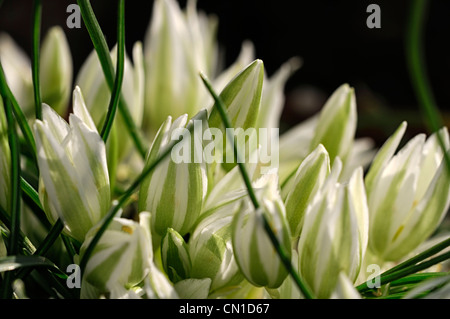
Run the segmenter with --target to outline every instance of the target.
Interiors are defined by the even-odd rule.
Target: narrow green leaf
[[[413,274],[419,272],[428,268],[432,266],[447,260],[450,259],[450,251],[437,256],[431,259],[418,264],[403,268],[395,272],[390,273],[386,274],[382,274],[380,277],[380,284],[383,285],[387,284]],[[366,282],[355,288],[361,293],[371,290],[370,289]]]
[[[57,266],[47,258],[40,256],[30,256],[14,255],[16,256],[11,256],[0,258],[0,272],[4,272],[11,271],[21,268],[28,267],[40,267],[53,268],[57,269]]]
[[[96,51],[107,83],[110,90],[113,90],[114,82],[114,71],[112,61],[106,41],[91,6],[90,1],[86,0],[77,0],[83,19]],[[119,111],[124,120],[124,121],[129,133],[133,140],[142,158],[145,158],[147,150],[146,149],[145,144],[140,135],[137,127],[132,118],[125,101],[120,94]]]
[[[19,105],[17,101],[9,87],[7,83],[3,67],[0,60],[0,93],[3,97],[5,101],[5,104],[7,99],[11,103],[13,112],[16,119],[27,143],[28,147],[32,150],[31,154],[35,160],[36,155],[36,147],[33,135],[31,130],[28,124],[28,122]]]
[[[401,270],[405,268],[416,264],[440,252],[448,247],[450,247],[450,238],[448,238],[424,251],[421,253],[407,260],[388,270],[383,273],[383,275],[385,275],[393,273]]]
[[[102,139],[106,143],[107,140],[112,127],[120,97],[122,85],[124,74],[125,52],[125,9],[124,0],[119,0],[118,9],[117,45],[117,58],[116,75],[106,118],[104,125],[101,132]]]
[[[34,246],[28,238],[21,232],[19,236],[20,236],[20,241],[19,239],[20,247],[25,255],[31,255],[35,252],[36,248]],[[6,227],[10,227],[11,222],[10,218],[2,208],[0,206],[0,220]],[[4,235],[5,239],[10,237],[10,233],[9,229],[5,229],[5,228],[0,226],[0,232]]]
[[[43,209],[43,208],[39,198],[39,196],[35,189],[22,177],[20,179],[20,184],[22,191],[39,207],[42,211]]]
[[[33,0],[33,26],[32,33],[33,37],[32,44],[32,73],[34,93],[35,109],[36,118],[42,120],[42,106],[40,82],[40,66],[39,61],[40,41],[41,19],[42,11],[42,7],[41,0]]]
[[[428,126],[432,132],[437,132],[443,125],[443,124],[429,80],[425,62],[423,38],[425,27],[425,20],[428,9],[429,1],[423,0],[414,0],[411,5],[407,30],[406,39],[406,56],[407,66],[409,71],[412,84],[421,108],[426,117]],[[450,157],[446,150],[444,141],[442,137],[438,135],[439,142],[442,148],[447,165],[450,171]]]
[[[11,234],[9,240],[8,255],[15,255],[19,252],[20,242],[20,223],[21,219],[20,200],[21,189],[20,186],[20,155],[18,139],[15,127],[15,123],[12,110],[11,102],[8,98],[4,104],[5,113],[7,122],[8,132],[8,139],[10,147],[11,159],[11,213],[10,211],[11,219],[11,229],[10,227]],[[2,294],[2,297],[9,298],[12,292],[11,289],[12,276],[8,274],[5,278]]]
[[[45,256],[60,235],[64,227],[64,225],[60,218],[55,223],[50,231],[42,242],[37,248],[33,255],[37,257],[38,256]],[[30,271],[28,270],[23,270],[17,274],[17,278],[23,278],[27,275],[28,275]]]
[[[441,272],[428,272],[426,273],[420,273],[407,276],[397,280],[391,282],[390,285],[391,287],[408,285],[411,284],[416,284],[432,278],[442,277],[448,275],[447,273]]]

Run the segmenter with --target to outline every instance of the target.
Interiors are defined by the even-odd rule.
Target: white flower
[[[353,143],[356,127],[357,116],[356,111],[356,101],[354,93],[354,89],[347,84],[343,84],[334,92],[325,104],[319,116],[313,140],[312,139],[310,148],[314,148],[319,144],[323,144],[328,151],[332,164],[336,156],[345,161]]]
[[[343,163],[343,170],[340,176],[340,181],[347,181],[355,169],[360,166],[365,167],[369,164],[373,157],[373,141],[368,138],[361,138],[355,139],[355,135],[357,120],[357,113],[354,89],[347,84],[343,84],[333,92],[320,112],[304,122],[299,124],[285,133],[280,138],[280,181],[283,188],[291,182],[290,180],[301,163],[310,152],[312,152],[320,143],[324,146],[329,154],[331,163],[333,163],[335,157],[339,157]]]
[[[377,154],[365,179],[370,213],[370,237],[369,246],[373,253],[383,261],[397,261],[412,251],[428,238],[440,223],[447,211],[450,203],[450,177],[436,133],[426,139],[424,134],[415,135],[398,153],[394,154],[406,129],[406,122],[403,122],[397,130],[385,143]],[[450,143],[447,129],[443,128],[439,132],[444,141],[447,152]]]
[[[234,133],[237,149],[243,161],[247,161],[249,154],[256,150],[257,144],[253,141],[257,140],[257,131],[255,127],[259,112],[261,103],[264,74],[264,66],[262,60],[255,60],[238,73],[225,87],[219,95],[224,105]],[[209,128],[221,128],[223,140],[223,160],[222,167],[228,171],[235,167],[237,163],[234,159],[234,150],[229,138],[228,133],[223,123],[218,109],[213,105],[208,121]],[[243,150],[250,149],[243,156]]]
[[[40,55],[40,82],[43,103],[50,105],[60,116],[65,116],[68,109],[68,104],[72,91],[73,71],[72,58],[69,45],[66,37],[62,28],[58,26],[50,28],[42,43]]]
[[[278,241],[287,253],[289,258],[291,250],[289,226],[287,225],[285,208],[277,189],[278,185],[277,175],[273,175],[273,178],[267,180],[267,185],[257,191],[258,200],[261,206],[256,211],[249,199],[245,198],[241,200],[241,205],[233,218],[232,231],[232,241],[235,257],[238,265],[245,278],[251,283],[256,286],[265,286],[269,288],[277,288],[282,284],[287,275],[287,270],[276,252],[264,226],[263,215],[273,230]]]
[[[161,246],[161,258],[163,267],[170,280],[175,283],[179,281],[190,277],[191,267],[191,261],[186,243],[181,235],[177,232],[171,228],[168,228],[166,234],[163,236]]]
[[[33,87],[31,67],[31,63],[29,58],[26,53],[22,50],[8,34],[2,33],[0,36],[0,56],[8,85],[21,108],[26,115],[34,115],[34,106]]]
[[[115,217],[104,233],[95,247],[87,263],[84,271],[83,280],[87,282],[94,287],[101,293],[106,293],[123,289],[130,289],[143,281],[150,271],[153,253],[150,239],[147,231],[144,226],[132,220],[123,218]],[[80,250],[80,257],[82,258],[93,237],[94,237],[98,228],[94,226],[86,237],[86,239]]]
[[[331,295],[331,299],[362,299],[361,295],[359,293],[355,288],[352,281],[345,275],[342,271],[339,275],[338,282],[335,289]]]
[[[85,106],[80,89],[76,88],[73,95],[73,109],[74,113],[69,115],[69,124],[47,105],[43,103],[43,121],[37,120],[33,126],[36,141],[40,179],[39,194],[49,220],[53,223],[58,218],[62,219],[69,234],[81,242],[91,227],[101,220],[110,207],[110,189],[109,178],[106,160],[105,146]]]
[[[330,160],[326,150],[321,144],[309,155],[308,155],[299,167],[293,180],[293,184],[289,192],[286,197],[285,204],[286,208],[287,218],[291,231],[293,237],[297,239],[300,234],[303,226],[304,218],[308,205],[312,202],[315,196],[324,183],[330,171]]]
[[[187,113],[190,118],[207,105],[203,104],[210,99],[199,75],[200,70],[211,77],[216,61],[216,53],[215,31],[217,23],[215,19],[197,13],[195,6],[195,1],[189,1],[186,15],[182,12],[177,2],[173,0],[158,0],[154,2],[152,20],[146,35],[144,44],[146,76],[144,127],[153,134],[169,115],[175,118]]]
[[[202,152],[196,155],[197,151],[196,145],[202,145],[201,137],[194,133],[180,136],[182,140],[175,147],[179,150],[183,149],[183,153],[188,147],[191,152],[187,162],[182,161],[178,163],[174,160],[173,156],[169,156],[150,173],[141,184],[139,195],[139,206],[141,211],[150,211],[152,215],[152,228],[153,234],[163,236],[168,228],[172,228],[183,236],[190,231],[201,212],[203,201],[206,195],[207,185],[206,169],[203,160],[195,161],[196,156],[202,156]],[[172,141],[177,132],[186,128],[188,119],[187,114],[178,118],[172,123],[172,117],[168,117],[159,130],[153,142],[146,160],[146,167],[163,153]],[[202,127],[206,129],[206,111],[202,111],[190,121],[202,120]]]
[[[62,116],[66,115],[72,87],[73,67],[72,62],[72,58],[69,45],[63,29],[57,25],[49,29],[42,42],[40,53],[40,75],[41,96],[42,102],[48,104]],[[7,34],[2,34],[0,38],[0,55],[9,87],[14,95],[25,114],[30,117],[34,116],[34,93],[30,59]]]
[[[244,195],[240,197],[234,198],[211,210],[204,213],[192,233],[188,243],[190,257],[192,262],[191,275],[192,278],[209,278],[212,280],[211,285],[211,291],[215,292],[237,285],[243,278],[236,263],[235,257],[231,240],[231,223],[239,201]]]
[[[348,184],[337,183],[342,169],[342,164],[338,156],[330,174],[313,201],[308,207],[304,219],[304,223],[298,246],[299,262],[299,272],[309,285],[318,298],[329,298],[338,281],[339,275],[342,271],[352,282],[356,280],[366,251],[368,236],[368,211],[363,180],[362,168],[355,170]]]

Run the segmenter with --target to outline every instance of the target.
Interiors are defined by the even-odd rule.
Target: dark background
[[[349,1],[327,0],[314,1],[198,0],[198,8],[219,18],[218,41],[225,50],[225,60],[228,65],[234,61],[244,40],[251,39],[255,45],[257,58],[262,59],[269,76],[291,56],[300,56],[303,60],[303,66],[288,82],[286,88],[286,106],[283,113],[283,128],[296,124],[319,110],[328,96],[342,83],[348,83],[355,88],[358,106],[358,135],[370,135],[380,144],[404,119],[409,122],[408,134],[413,135],[426,129],[409,77],[405,58],[404,41],[408,15],[411,1],[363,1],[359,0]],[[450,107],[450,57],[448,46],[450,35],[450,1],[434,0],[430,2],[425,35],[427,68],[436,99],[447,126]],[[92,45],[84,25],[81,29],[70,29],[66,28],[67,6],[75,0],[43,0],[42,36],[50,26],[58,24],[64,27],[72,50],[75,74],[92,49]],[[31,47],[31,0],[5,0],[0,10],[0,30],[10,33],[28,54]],[[126,42],[129,53],[135,41],[144,39],[152,11],[153,1],[127,0],[126,5]],[[93,0],[92,5],[110,46],[114,45],[116,36],[116,1]],[[366,9],[369,3],[377,3],[381,8],[381,29],[369,29],[366,25]],[[181,7],[185,6],[186,0],[180,1]]]

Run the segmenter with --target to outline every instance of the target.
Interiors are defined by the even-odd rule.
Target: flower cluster
[[[252,44],[246,41],[235,63],[222,71],[218,66],[217,19],[197,11],[195,1],[189,1],[184,12],[174,0],[155,0],[150,26],[144,41],[134,44],[131,59],[126,55],[121,98],[130,115],[129,120],[117,112],[110,137],[106,142],[101,134],[111,95],[96,52],[91,53],[77,75],[72,89],[72,58],[63,30],[55,26],[46,35],[40,51],[40,81],[42,97],[42,119],[35,119],[31,67],[28,58],[5,33],[0,38],[0,57],[8,85],[29,122],[36,145],[35,163],[32,156],[24,157],[21,167],[30,186],[38,190],[38,208],[26,201],[22,206],[22,231],[34,246],[43,242],[50,228],[61,220],[64,229],[45,256],[64,272],[69,264],[81,264],[80,298],[295,298],[314,296],[321,298],[362,298],[356,286],[369,280],[368,265],[377,265],[381,272],[422,250],[442,222],[450,206],[450,174],[444,158],[450,147],[449,134],[445,127],[428,137],[420,133],[400,147],[408,125],[404,121],[380,149],[375,149],[369,138],[356,138],[357,108],[354,89],[346,83],[338,87],[317,115],[273,140],[256,129],[278,129],[284,101],[284,87],[289,78],[302,64],[297,56],[288,61],[272,76],[267,75],[262,61],[255,58]],[[13,188],[11,181],[12,154],[5,112],[8,96],[2,96],[0,104],[0,208],[6,217],[11,214]],[[128,122],[131,118],[149,146],[145,158],[141,157],[128,133]],[[9,255],[7,241],[8,218],[1,222],[0,258]],[[198,72],[211,80],[212,88],[221,95],[215,100],[208,92]],[[230,126],[238,130],[232,143],[219,103],[224,105]],[[263,159],[267,152],[276,155],[276,166]],[[204,162],[205,153],[211,154],[213,145],[215,162]],[[117,59],[117,45],[109,52],[113,62]],[[298,276],[306,289],[300,290],[292,272]],[[188,134],[196,125],[201,126],[200,134]],[[177,161],[173,154],[181,155],[185,160]],[[108,214],[118,208],[112,220]]]

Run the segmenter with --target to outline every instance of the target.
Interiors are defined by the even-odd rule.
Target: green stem
[[[44,210],[40,201],[39,196],[36,190],[21,176],[21,186],[22,190],[36,205],[41,211],[34,211],[34,212],[41,222],[47,227],[47,224],[50,224],[46,218]],[[70,256],[71,260],[73,260],[73,258],[76,254],[71,241],[70,238],[63,234],[60,235],[66,248]],[[63,229],[63,224],[59,218],[51,229],[50,233],[53,231],[57,231],[57,229],[61,229],[58,231],[61,233]],[[41,216],[45,217],[45,219],[42,219]],[[54,242],[50,242],[51,246]],[[39,212],[41,215],[37,215]],[[45,243],[45,239],[43,243]]]
[[[291,275],[301,292],[307,299],[311,299],[315,298],[311,290],[295,270],[289,257],[283,246],[279,242],[272,227],[263,213],[263,218],[264,228],[268,235],[277,253],[289,274]],[[252,184],[244,164],[239,158],[237,147],[236,136],[233,141],[233,135],[227,134],[227,136],[233,145],[235,161],[237,162],[242,176],[255,210],[257,210],[260,206],[252,186]],[[206,76],[202,72],[200,75],[206,87],[213,98],[218,111],[225,126],[226,132],[231,132],[226,129],[233,128],[228,117],[225,106],[222,100],[215,91]]]
[[[35,189],[22,177],[20,177],[20,183],[22,191],[42,210],[43,212],[43,208],[39,198],[39,196]]]
[[[62,235],[61,237],[63,242],[70,257],[70,260],[74,261],[74,257],[77,253],[71,240],[68,236],[66,236]]]
[[[443,125],[431,87],[428,76],[425,64],[423,40],[423,35],[425,22],[425,18],[428,7],[428,1],[424,0],[414,0],[411,7],[406,39],[406,51],[407,65],[413,87],[419,101],[419,104],[428,120],[428,126],[432,132],[437,132]],[[446,147],[442,136],[437,134],[440,145],[443,150],[445,160],[450,171],[450,157],[446,150]]]
[[[32,255],[36,250],[36,249],[31,242],[23,233],[24,232],[20,232],[19,237],[19,242],[23,250],[25,255]],[[11,229],[11,219],[9,215],[5,212],[1,206],[0,207],[0,220],[8,229],[9,230],[5,230],[7,237],[10,238],[10,233],[9,229]]]
[[[124,73],[124,66],[125,44],[125,12],[124,0],[119,0],[118,5],[118,10],[117,45],[117,54],[116,75],[106,118],[104,125],[101,132],[101,135],[105,143],[107,140],[112,127],[116,112],[120,96],[122,85]]]
[[[6,98],[4,105],[5,113],[7,121],[8,139],[10,147],[11,159],[11,225],[8,251],[8,255],[17,255],[19,251],[20,243],[19,244],[20,236],[20,191],[21,193],[20,184],[20,168],[19,145],[17,135],[15,128],[15,123],[10,100]],[[10,298],[12,294],[12,289],[11,285],[13,277],[12,274],[5,277],[2,294],[2,298]]]
[[[12,106],[12,110],[26,141],[28,146],[32,151],[33,160],[35,159],[36,153],[36,147],[33,134],[29,126],[26,118],[16,100],[7,83],[4,71],[0,60],[0,93],[3,97],[5,99],[9,100]]]
[[[107,44],[95,15],[89,1],[87,0],[77,0],[83,19],[96,51],[109,89],[112,91],[114,84],[114,70],[111,58]],[[142,158],[145,158],[146,152],[145,144],[140,135],[137,127],[132,118],[125,100],[124,100],[122,95],[120,95],[119,107],[119,111],[125,123],[129,133]]]
[[[40,86],[40,72],[39,61],[40,41],[41,19],[42,7],[41,0],[34,0],[33,5],[33,28],[32,32],[33,36],[32,47],[32,73],[34,93],[35,109],[36,119],[42,120],[42,106]]]
[[[60,235],[64,227],[63,223],[59,218],[55,223],[50,231],[42,242],[37,248],[34,254],[32,255],[37,256],[45,256],[49,250],[55,242]],[[17,278],[22,279],[28,275],[33,269],[31,268],[25,268],[23,269],[17,273]]]
[[[386,277],[392,274],[400,272],[407,268],[409,269],[414,266],[426,259],[442,251],[450,246],[450,237],[424,251],[421,253],[415,256],[380,274],[380,278]],[[356,287],[360,291],[367,290],[368,285],[372,281],[368,281]]]
[[[412,265],[401,269],[395,272],[387,274],[380,275],[380,285],[384,285],[391,282],[426,269],[434,265],[444,261],[450,258],[450,251],[437,256],[429,260],[416,265]],[[367,284],[366,282],[355,288],[361,293],[363,293],[372,289]]]
[[[432,272],[430,273],[421,273],[410,275],[391,282],[391,287],[399,286],[402,287],[408,285],[414,285],[422,282],[429,279],[440,277],[448,276],[448,274],[444,272]]]
[[[448,247],[450,247],[450,238],[443,241],[424,251],[416,256],[413,257],[384,272],[382,275],[387,275],[393,273],[410,266],[418,263],[434,255]]]

